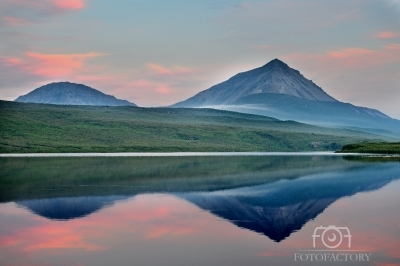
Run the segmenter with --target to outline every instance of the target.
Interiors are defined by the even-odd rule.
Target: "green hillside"
[[[349,144],[345,145],[339,152],[348,153],[364,153],[385,154],[400,154],[400,142],[384,142],[372,143],[366,142],[368,143],[363,143]]]
[[[167,152],[190,151],[308,151],[337,150],[346,144],[365,141],[380,141],[378,136],[349,130],[329,129],[302,124],[292,121],[281,121],[268,117],[209,109],[163,108],[115,107],[69,106],[35,104],[0,101],[0,153],[69,152]]]

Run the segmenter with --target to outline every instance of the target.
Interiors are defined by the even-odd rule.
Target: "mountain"
[[[224,82],[211,87],[182,102],[177,103],[171,107],[205,107],[261,115],[272,117],[283,120],[293,120],[316,125],[346,128],[387,136],[400,138],[400,121],[392,118],[377,110],[369,108],[356,106],[338,101],[324,91],[310,80],[306,79],[299,71],[291,68],[286,64],[278,59],[274,59],[262,67],[238,74]]]
[[[108,106],[136,106],[135,104],[127,101],[118,99],[111,95],[108,95],[85,85],[67,82],[58,82],[54,83],[48,84],[38,88],[25,95],[19,97],[14,101],[19,102],[25,102],[49,104],[66,105],[85,105]]]
[[[291,68],[286,64],[278,59],[274,59],[265,65],[261,67],[245,72],[237,74],[228,80],[212,87],[207,90],[201,92],[185,101],[175,104],[174,107],[202,106],[213,105],[222,105],[231,104],[238,100],[242,97],[262,93],[275,93],[293,96],[298,98],[316,101],[320,101],[337,102],[337,100],[330,96],[310,80],[308,80],[298,71]]]

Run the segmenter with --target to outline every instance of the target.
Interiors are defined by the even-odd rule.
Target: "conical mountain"
[[[336,100],[325,92],[310,80],[306,79],[299,71],[291,68],[286,64],[278,59],[274,59],[265,65],[255,69],[235,75],[228,80],[199,93],[185,101],[175,104],[174,107],[188,107],[218,105],[225,105],[233,103],[244,96],[262,93],[269,93],[282,94],[308,100],[336,102]]]
[[[297,70],[291,68],[286,64],[278,59],[274,59],[263,66],[246,72],[240,73],[223,82],[209,88],[184,101],[177,103],[171,107],[205,107],[267,116],[283,120],[294,120],[299,122],[322,126],[346,128],[386,136],[400,138],[400,121],[391,118],[378,110],[364,107],[355,106],[349,103],[340,102],[329,95],[321,88],[306,78]]]
[[[14,101],[19,102],[41,103],[46,104],[71,105],[84,105],[107,106],[136,106],[135,104],[128,101],[115,98],[114,96],[105,94],[97,90],[82,84],[79,84],[67,82],[58,82],[54,83],[48,84],[38,88],[25,95],[19,97]]]

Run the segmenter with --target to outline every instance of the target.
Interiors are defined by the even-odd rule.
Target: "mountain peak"
[[[23,96],[18,97],[15,101],[18,102],[45,103],[44,104],[74,105],[88,105],[111,106],[136,106],[136,105],[128,101],[115,98],[114,96],[105,94],[95,89],[82,84],[78,84],[65,81],[63,82],[54,82],[40,87]]]
[[[308,100],[317,101],[336,102],[337,100],[330,96],[310,80],[307,79],[298,71],[289,67],[286,63],[276,58],[261,67],[245,72],[237,74],[228,80],[212,87],[207,90],[203,91],[183,102],[175,104],[175,106],[195,107],[200,106],[228,105],[233,103],[243,97],[250,95],[264,93],[282,94]]]
[[[291,70],[293,71],[297,71],[298,70],[291,69],[287,64],[277,58],[272,60],[260,68],[261,70],[266,72],[271,71],[274,73],[285,73]]]
[[[285,63],[277,58],[276,58],[272,60],[263,66],[262,68],[267,66],[270,67],[270,66],[277,67],[282,67],[289,68],[289,66]]]

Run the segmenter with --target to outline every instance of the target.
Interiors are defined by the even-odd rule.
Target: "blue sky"
[[[69,81],[85,84],[117,97],[129,100],[141,106],[159,106],[171,104],[185,99],[237,73],[261,66],[275,58],[279,58],[324,89],[327,93],[341,101],[378,109],[395,118],[400,118],[400,0],[375,1],[369,0],[326,1],[322,0],[261,1],[219,0],[187,1],[135,0],[126,1],[86,0],[0,0],[0,99],[12,100],[42,85],[56,81]]]

